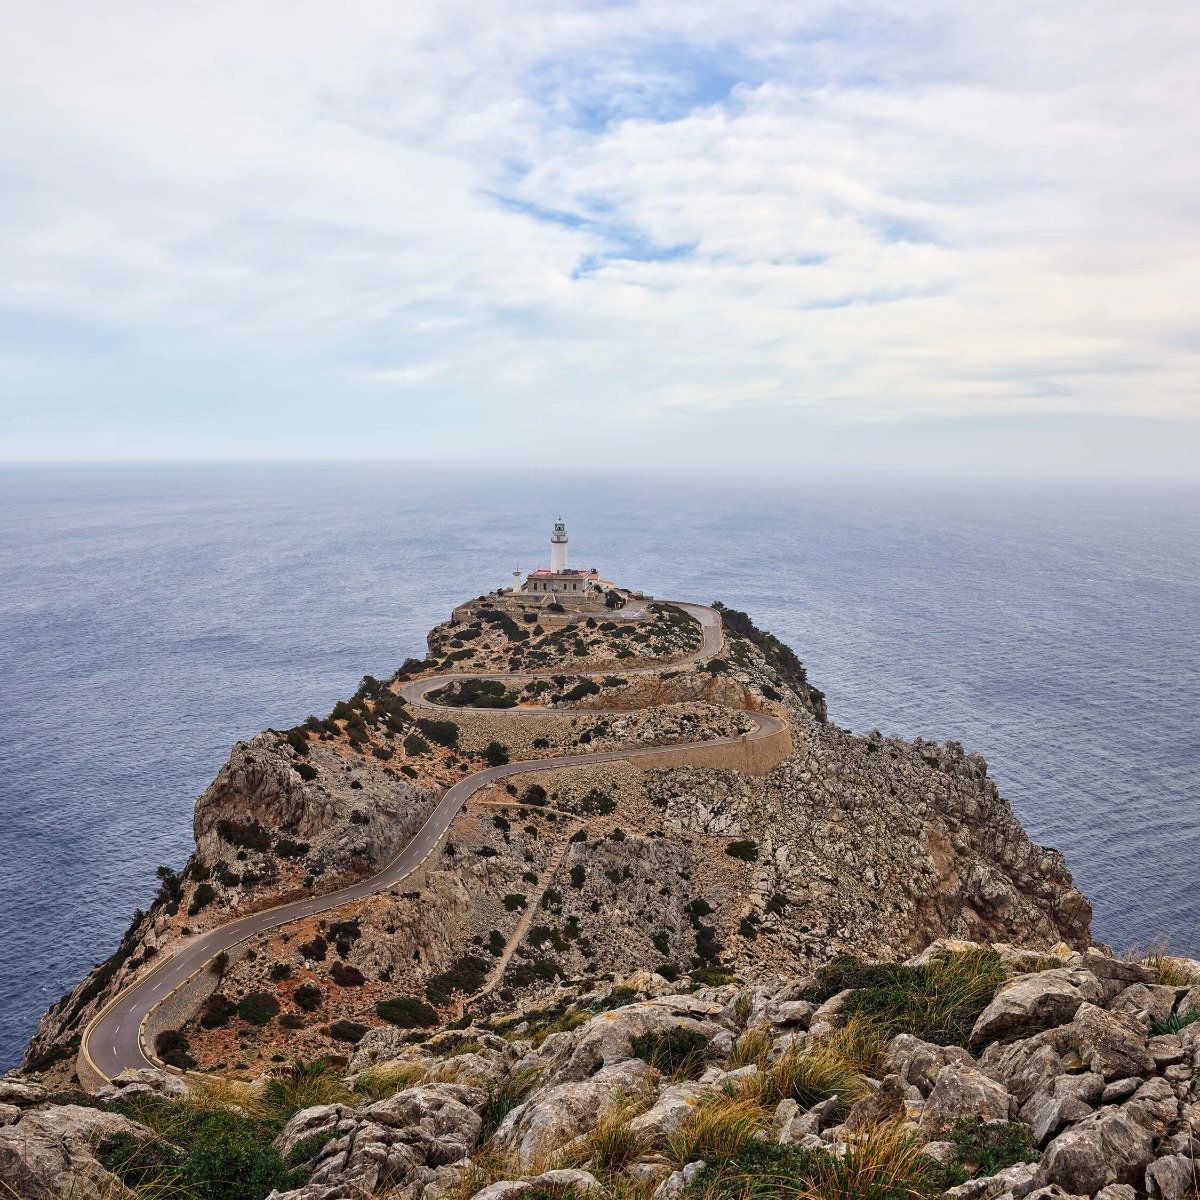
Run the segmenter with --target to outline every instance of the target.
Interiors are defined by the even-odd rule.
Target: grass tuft
[[[717,1164],[737,1157],[759,1130],[766,1127],[770,1120],[770,1111],[756,1099],[750,1096],[717,1095],[706,1099],[698,1105],[696,1113],[677,1134],[668,1139],[664,1147],[665,1156],[677,1169],[699,1160]]]

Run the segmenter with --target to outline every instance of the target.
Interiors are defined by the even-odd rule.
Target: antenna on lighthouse
[[[568,537],[565,524],[560,516],[554,525],[551,537],[551,559],[550,568],[552,572],[560,573],[566,570]]]

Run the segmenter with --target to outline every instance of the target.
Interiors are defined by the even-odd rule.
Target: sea
[[[15,1066],[41,1012],[114,949],[134,910],[151,901],[158,864],[182,865],[192,845],[192,806],[238,739],[325,713],[368,673],[381,677],[424,648],[424,634],[456,604],[546,560],[552,520],[567,520],[572,561],[660,597],[727,602],[792,645],[828,698],[831,720],[856,731],[956,740],[987,757],[992,775],[1034,840],[1060,848],[1095,909],[1094,935],[1119,949],[1161,941],[1200,956],[1200,489],[1181,485],[848,476],[746,479],[567,472],[540,465],[512,471],[376,464],[27,468],[0,469],[0,1070]]]

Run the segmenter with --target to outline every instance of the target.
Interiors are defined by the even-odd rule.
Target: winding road
[[[747,711],[754,728],[743,734],[694,742],[603,751],[513,762],[480,770],[451,785],[410,842],[378,874],[330,892],[251,913],[204,933],[159,962],[150,972],[121,990],[91,1019],[80,1038],[80,1079],[87,1083],[96,1075],[110,1080],[123,1070],[162,1066],[148,1057],[141,1032],[152,1011],[221,953],[271,929],[336,908],[400,884],[429,857],[467,800],[479,789],[511,775],[637,758],[643,755],[766,738],[787,727],[784,721],[768,713]],[[557,672],[473,675],[468,673],[445,674],[406,683],[399,693],[416,708],[439,709],[426,695],[450,683],[472,678],[502,680],[587,672]],[[700,648],[678,662],[694,663],[714,656],[724,643],[720,614],[708,606],[671,602],[699,621],[702,635]],[[664,669],[662,663],[630,668],[622,665],[622,674],[646,674]],[[526,708],[503,710],[519,717],[521,713],[560,712],[565,710]],[[611,710],[589,709],[588,716],[601,715]]]

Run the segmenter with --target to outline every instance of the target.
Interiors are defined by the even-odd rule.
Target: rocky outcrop
[[[701,1199],[717,1173],[816,1169],[898,1126],[918,1153],[908,1170],[922,1172],[919,1193],[954,1200],[1063,1200],[1190,1200],[1200,1159],[1200,1020],[1191,1019],[1194,987],[1159,981],[1156,967],[1058,947],[1053,955],[942,940],[898,968],[838,967],[808,975],[710,986],[643,973],[602,987],[562,983],[555,997],[418,1037],[380,1030],[359,1044],[341,1098],[282,1114],[274,1146],[292,1174],[274,1200],[331,1200],[382,1195],[410,1200],[514,1200],[527,1195],[651,1191],[662,1200]],[[122,1184],[99,1164],[96,1146],[116,1134],[143,1139],[150,1132],[118,1111],[134,1096],[151,1094],[176,1103],[172,1078],[146,1072],[120,1080],[97,1109],[58,1103],[26,1080],[0,1080],[0,1182],[35,1200],[56,1195],[122,1197]],[[739,1163],[736,1146],[712,1164],[686,1157],[693,1123],[723,1110],[734,1108],[747,1133],[797,1158]],[[940,1044],[922,1035],[947,1023],[925,1011],[934,1002],[965,1006],[952,1023],[967,1044]],[[973,971],[977,983],[947,1002],[937,971],[960,982]],[[1175,963],[1174,974],[1193,969],[1200,980],[1200,963]]]
[[[715,742],[704,767],[610,762],[520,774],[474,795],[418,872],[395,888],[254,939],[221,962],[215,997],[184,1026],[192,1057],[202,1064],[264,1069],[280,1051],[312,1057],[343,1052],[332,1026],[383,1028],[379,1004],[420,997],[446,1015],[483,991],[497,1007],[556,988],[558,980],[650,967],[668,977],[708,967],[760,979],[809,971],[838,954],[902,960],[938,937],[1086,947],[1090,910],[1056,851],[1033,845],[990,779],[984,761],[956,744],[856,736],[828,722],[824,699],[792,651],[735,610],[721,609],[726,642],[708,661],[687,661],[700,642],[697,623],[673,606],[646,607],[624,620],[589,617],[541,627],[539,613],[483,597],[430,635],[431,658],[409,662],[388,682],[370,678],[328,717],[242,742],[195,805],[196,852],[183,872],[164,871],[156,903],[136,919],[117,953],[45,1015],[24,1064],[68,1082],[81,1029],[111,995],[185,939],[256,907],[323,891],[375,872],[407,842],[445,789],[497,756],[514,760],[698,740]],[[400,694],[406,682],[438,671],[533,670],[503,695],[474,696],[492,706],[421,710]],[[1096,998],[1065,977],[1032,1000],[1016,993],[999,999],[984,1031],[997,1038],[1057,1024]],[[765,710],[788,721],[790,740],[756,770],[721,742],[753,726],[751,712]],[[1158,1014],[1169,999],[1129,977],[1118,1011]],[[239,1002],[264,992],[279,1005],[279,1019],[257,1025],[238,1014]]]

